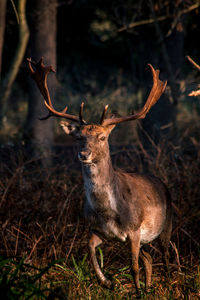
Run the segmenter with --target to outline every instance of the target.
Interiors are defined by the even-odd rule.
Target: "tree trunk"
[[[18,3],[19,26],[19,40],[18,45],[17,45],[15,54],[8,71],[2,81],[0,92],[0,128],[2,125],[2,121],[7,109],[7,101],[10,94],[13,83],[14,82],[18,72],[20,66],[24,57],[29,37],[29,30],[26,21],[26,0],[19,0]]]
[[[55,69],[56,65],[56,36],[57,24],[56,20],[57,14],[57,0],[36,0],[32,2],[33,8],[31,19],[31,35],[30,39],[31,53],[31,57],[34,61],[38,61],[43,56],[45,65],[52,65]],[[43,154],[41,155],[47,158],[42,160],[44,164],[49,164],[50,160],[49,155],[53,141],[54,136],[53,127],[53,119],[50,119],[43,121],[38,120],[38,118],[47,114],[47,111],[44,105],[42,97],[32,79],[30,79],[29,103],[27,119],[25,127],[25,132],[27,137],[31,138],[31,143],[34,148],[36,155]],[[48,78],[48,83],[51,97],[54,101],[55,95],[56,78],[54,74],[50,74]]]
[[[2,56],[4,40],[5,23],[6,15],[6,1],[8,0],[1,0],[0,3],[0,82],[1,80],[2,61]]]

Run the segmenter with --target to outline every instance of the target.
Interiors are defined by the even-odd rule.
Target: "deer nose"
[[[84,161],[85,161],[89,160],[91,155],[91,151],[80,151],[78,154],[78,156],[79,160]]]

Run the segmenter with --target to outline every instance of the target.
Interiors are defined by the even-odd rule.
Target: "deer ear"
[[[78,131],[79,127],[77,125],[73,124],[71,124],[65,121],[61,121],[60,124],[64,131],[67,135],[76,135],[76,134]]]
[[[116,125],[115,124],[113,125],[109,125],[105,126],[106,131],[109,135],[113,129],[114,129]]]

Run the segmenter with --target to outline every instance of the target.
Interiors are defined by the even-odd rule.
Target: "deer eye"
[[[99,138],[101,139],[99,140],[103,141],[107,138],[104,136],[103,136]]]

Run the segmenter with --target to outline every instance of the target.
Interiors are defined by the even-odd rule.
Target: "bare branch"
[[[190,56],[186,56],[187,59],[200,71],[200,67]],[[187,95],[190,96],[200,96],[200,90],[196,90],[198,91],[193,91],[189,94]]]
[[[198,91],[193,91],[189,94],[187,95],[190,96],[200,96],[200,90],[196,90]]]
[[[190,56],[186,56],[189,61],[200,71],[200,67]]]
[[[128,24],[128,25],[123,26],[117,30],[119,31],[117,32],[121,32],[130,29],[140,26],[150,24],[157,22],[163,21],[172,18],[174,18],[174,16],[170,15],[166,16],[161,16],[156,18],[152,18],[145,20],[143,20]],[[184,14],[186,14],[191,11],[200,7],[200,3],[198,0],[198,2],[194,4],[189,7],[182,10],[178,12],[178,17],[179,17]]]

